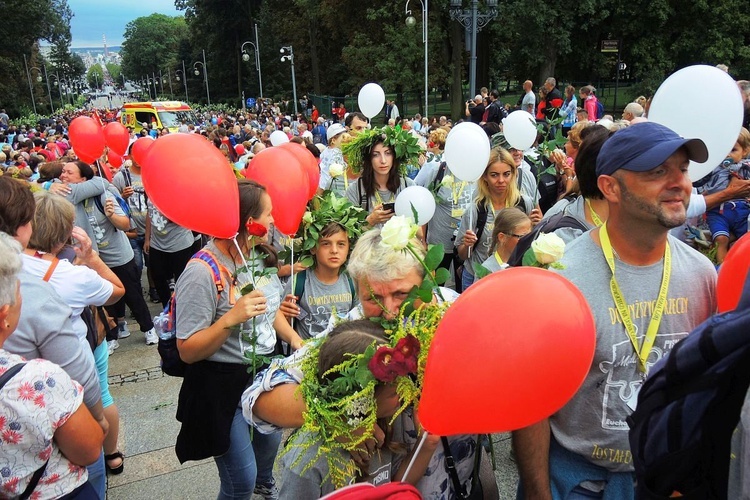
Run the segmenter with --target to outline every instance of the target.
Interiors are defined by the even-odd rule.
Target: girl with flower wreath
[[[360,206],[368,212],[367,222],[371,227],[380,226],[389,220],[395,213],[393,205],[398,194],[405,188],[415,183],[406,176],[406,165],[417,163],[421,152],[417,138],[399,128],[385,127],[362,132],[343,146],[343,151],[352,170],[361,176],[356,182],[352,182],[346,192],[347,199],[356,206]]]
[[[359,482],[369,482],[376,486],[390,482],[396,475],[406,453],[404,429],[400,419],[389,425],[391,418],[401,406],[395,385],[389,377],[371,367],[376,347],[387,344],[384,328],[368,319],[341,323],[311,351],[304,365],[305,377],[301,390],[304,398],[310,402],[307,424],[291,437],[281,459],[283,472],[280,498],[299,500],[316,499],[348,484]],[[357,442],[376,421],[385,432],[384,444],[379,452],[372,455],[366,464],[356,464],[348,451],[365,446]],[[358,373],[360,369],[365,370],[364,376]],[[416,370],[416,355],[412,368]]]
[[[495,219],[500,210],[509,207],[517,207],[530,216],[533,225],[541,220],[542,213],[531,198],[519,192],[517,177],[520,173],[510,153],[503,148],[494,148],[491,152],[487,167],[477,182],[477,195],[475,201],[463,215],[455,242],[458,255],[464,262],[462,277],[462,290],[466,290],[475,280],[476,270],[489,256]]]
[[[273,465],[281,437],[280,433],[263,434],[251,431],[241,414],[240,399],[243,391],[252,381],[252,371],[264,368],[255,362],[274,352],[278,336],[297,350],[302,341],[279,311],[282,289],[279,278],[269,270],[276,264],[276,252],[266,244],[268,227],[273,223],[271,199],[264,187],[250,180],[238,180],[240,221],[236,240],[214,238],[199,253],[204,257],[191,259],[177,282],[175,290],[177,345],[181,359],[188,363],[178,401],[177,418],[182,424],[176,445],[176,452],[180,462],[213,457],[218,469],[221,483],[218,499],[250,498],[254,492],[272,498],[276,490],[272,474]],[[214,266],[218,268],[221,278],[220,282],[215,281]],[[253,362],[253,370],[248,370],[247,361]]]

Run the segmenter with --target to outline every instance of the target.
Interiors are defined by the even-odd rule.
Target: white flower
[[[344,167],[340,164],[338,163],[334,163],[329,166],[329,174],[330,174],[332,178],[338,177],[342,175],[344,171]]]
[[[531,249],[533,250],[536,260],[541,264],[551,264],[560,260],[563,256],[565,247],[565,243],[560,237],[553,233],[542,233],[531,244]]]
[[[454,184],[454,180],[453,176],[449,175],[446,175],[442,180],[441,185],[449,187],[453,185]]]
[[[395,216],[386,222],[381,231],[382,244],[390,247],[395,250],[403,250],[407,246],[409,242],[416,234],[418,227],[412,221],[412,219],[404,216]]]
[[[313,219],[312,214],[310,211],[306,211],[303,216],[302,219],[303,222],[308,225],[312,223]]]

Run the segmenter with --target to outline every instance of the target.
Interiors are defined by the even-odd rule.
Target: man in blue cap
[[[691,190],[688,161],[705,162],[708,156],[705,144],[700,139],[685,139],[660,124],[647,122],[633,125],[617,132],[604,143],[596,161],[597,184],[608,203],[609,216],[604,224],[582,235],[567,246],[560,273],[576,285],[586,298],[595,318],[597,341],[595,354],[585,381],[577,393],[561,410],[542,422],[515,432],[513,438],[520,477],[519,498],[568,500],[597,498],[625,500],[634,499],[632,456],[629,447],[627,418],[636,407],[638,393],[650,367],[715,310],[715,269],[707,258],[670,235],[669,230],[684,223]]]

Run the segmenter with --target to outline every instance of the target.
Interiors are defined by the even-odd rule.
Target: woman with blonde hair
[[[494,222],[497,214],[502,208],[517,207],[530,216],[532,223],[536,224],[541,218],[541,213],[536,207],[532,199],[520,192],[517,179],[519,171],[513,158],[509,152],[501,148],[495,148],[491,152],[487,167],[477,182],[477,193],[475,201],[463,215],[455,242],[459,257],[465,261],[462,277],[462,289],[466,290],[475,280],[475,266],[481,265],[489,256]]]

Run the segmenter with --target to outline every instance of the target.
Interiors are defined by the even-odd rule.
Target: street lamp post
[[[283,54],[281,58],[282,63],[289,60],[291,64],[291,70],[293,89],[294,108],[295,116],[296,117],[298,113],[298,108],[296,88],[296,82],[294,64],[294,58],[293,49],[291,45],[285,46],[280,49],[280,53]]]
[[[174,97],[172,83],[171,73],[168,69],[166,73],[167,76],[166,77],[168,81],[169,85],[170,93],[171,98],[173,99]],[[164,81],[163,78],[162,81]],[[161,75],[161,70],[160,73]]]
[[[199,76],[201,72],[196,66],[201,65],[203,70],[204,80],[206,87],[208,105],[210,105],[210,97],[208,77],[207,68],[205,60],[205,50],[203,50],[203,62],[198,61],[194,63],[193,67],[195,76]]]
[[[29,73],[29,80],[31,83],[30,75],[30,71],[32,71],[36,70],[38,74],[37,73],[36,81],[40,83],[43,81],[42,74],[42,70],[37,67],[33,66],[32,66],[27,70]],[[54,108],[51,101],[51,95],[50,93],[50,98],[51,106],[54,112]],[[47,80],[48,93],[49,91],[49,84]],[[33,90],[32,92],[32,101],[33,99]]]
[[[176,78],[179,83],[181,77],[184,83],[184,84],[186,103],[189,101],[188,95],[187,80],[185,70],[184,59],[182,62],[182,70],[178,69],[175,72]],[[180,78],[180,74],[182,75]]]
[[[60,81],[59,74],[57,71],[52,75],[53,81],[53,85],[57,88],[60,100],[60,108],[64,107],[63,96],[63,83],[61,79]]]
[[[245,50],[245,46],[249,44],[253,47],[255,55],[255,65],[258,72],[259,86],[260,98],[263,99],[263,92],[261,71],[259,50],[258,46],[258,42],[257,23],[255,26],[255,36],[256,40],[255,43],[248,41],[244,42],[241,47],[242,59],[246,62],[250,60],[250,56]]]
[[[424,117],[427,117],[428,113],[428,0],[419,0],[422,7],[422,30],[424,49]],[[412,15],[412,11],[408,8],[410,0],[407,0],[405,5],[406,23],[409,26],[413,26],[416,24],[416,20]]]
[[[27,60],[25,53],[23,55],[24,58],[24,62],[27,75],[27,79],[29,84],[30,92],[31,96],[32,104],[34,110],[34,114],[38,113],[37,112],[35,104],[32,81],[31,80],[30,73]]]
[[[51,90],[49,80],[49,76],[48,71],[46,67],[46,63],[43,64],[43,65],[46,83],[52,113],[54,113],[54,105],[52,99]]]
[[[497,16],[497,0],[484,0],[488,8],[487,13],[478,13],[478,0],[471,0],[471,8],[466,10],[462,8],[462,0],[450,0],[450,16],[452,20],[456,20],[468,31],[471,38],[470,67],[470,74],[469,97],[474,96],[476,91],[476,47],[477,35],[479,31]]]

